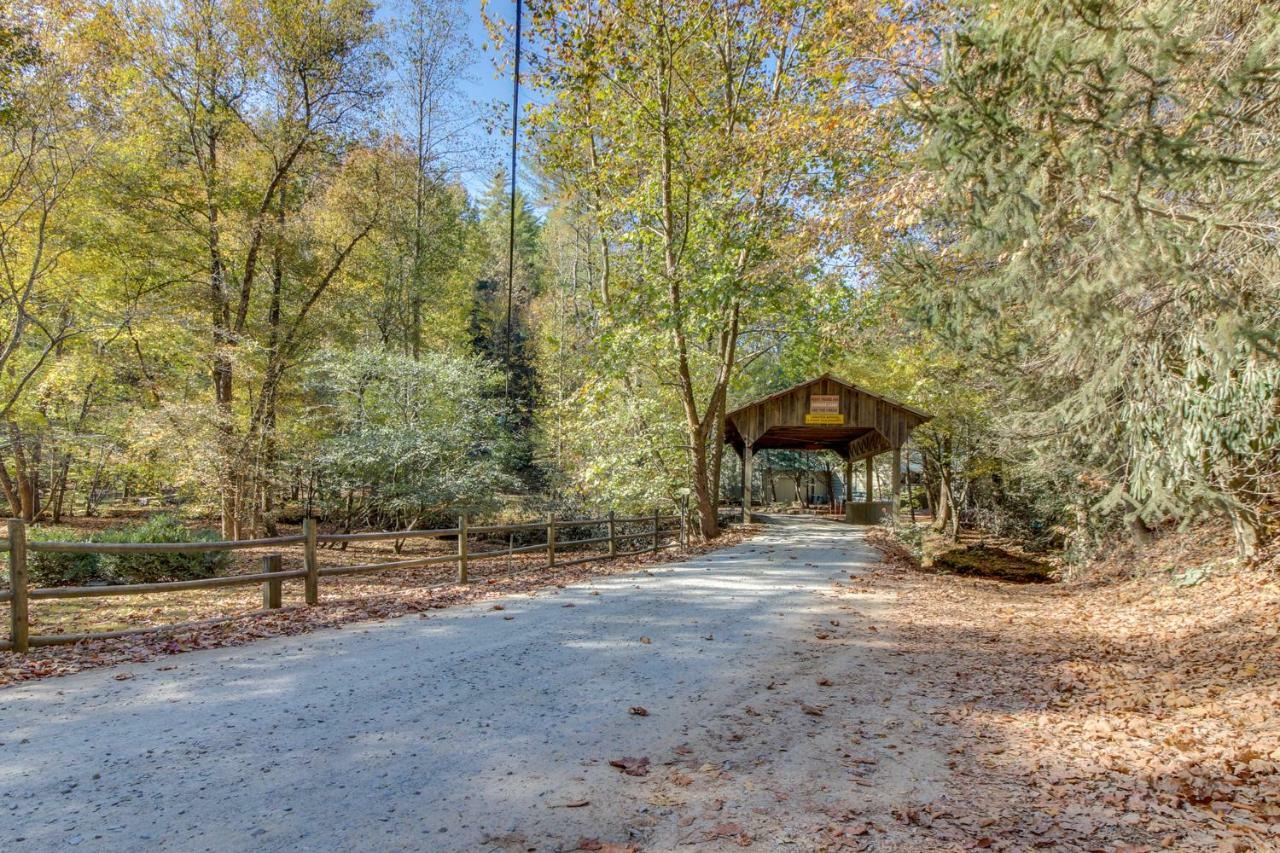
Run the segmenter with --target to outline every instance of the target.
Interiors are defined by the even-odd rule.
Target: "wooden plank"
[[[901,452],[900,447],[895,446],[892,451],[891,499],[894,524],[896,524],[900,507],[901,465]]]
[[[594,537],[585,539],[561,541],[557,541],[557,547],[561,549],[576,545],[597,544],[608,542],[611,537],[604,536],[602,537]]]
[[[388,541],[415,538],[435,538],[454,535],[458,532],[456,528],[447,528],[443,529],[432,529],[397,531],[381,531],[346,534],[324,534],[317,537],[318,542],[327,544],[349,542]]]
[[[199,542],[155,543],[50,542],[32,542],[27,544],[27,550],[40,552],[75,553],[199,553],[236,550],[304,543],[303,535],[286,536],[247,540],[223,540]]]
[[[612,509],[608,514],[607,520],[608,530],[608,556],[612,558],[617,556],[617,535],[615,515]]]
[[[545,552],[547,546],[542,543],[532,545],[495,550],[476,552],[469,552],[468,557],[468,562],[473,563],[479,560],[492,557],[503,556],[507,556],[519,554],[539,552]],[[450,559],[457,559],[451,556]]]
[[[306,577],[306,569],[297,569],[272,574],[260,573],[169,582],[118,585],[42,588],[30,590],[29,599],[36,600],[122,596],[161,593],[188,590],[250,585],[269,580],[283,580]]]
[[[629,534],[622,534],[616,537],[617,541],[624,541],[644,538],[645,539],[649,539],[652,535],[651,531],[647,531]]]
[[[556,564],[555,560],[556,538],[556,528],[555,521],[553,516],[549,516],[546,525],[546,531],[547,542],[546,546],[548,558],[548,567],[554,567]]]
[[[491,525],[473,526],[469,527],[469,531],[474,535],[500,532],[505,533],[528,531],[541,530],[545,527],[545,522],[532,522],[528,523],[507,525]],[[456,530],[450,532],[456,533]]]

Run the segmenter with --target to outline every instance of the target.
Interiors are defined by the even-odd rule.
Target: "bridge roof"
[[[859,459],[901,446],[915,427],[932,419],[929,413],[874,393],[828,373],[767,395],[734,409],[725,416],[725,440],[741,454],[748,444],[754,449],[832,450],[844,458]]]

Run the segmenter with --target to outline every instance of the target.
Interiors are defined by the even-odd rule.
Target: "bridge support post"
[[[902,473],[901,468],[901,450],[900,446],[895,446],[892,451],[891,503],[892,523],[896,526],[900,508],[900,500]]]
[[[743,523],[751,523],[752,484],[753,471],[752,450],[750,442],[745,442],[742,459],[743,486],[742,491],[743,513]]]
[[[844,483],[843,498],[844,516],[847,521],[851,520],[849,508],[852,502],[852,470],[853,466],[851,458],[846,457],[844,468]]]

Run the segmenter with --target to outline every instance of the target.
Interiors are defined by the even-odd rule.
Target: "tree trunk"
[[[53,523],[62,523],[64,510],[64,502],[70,463],[70,455],[64,452],[61,456],[61,463],[52,487],[51,506],[51,519]]]
[[[21,513],[21,505],[16,486],[9,472],[6,464],[0,459],[0,486],[3,490],[4,495],[9,504],[11,517],[20,517]]]

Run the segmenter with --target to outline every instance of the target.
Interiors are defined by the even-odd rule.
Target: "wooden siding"
[[[831,376],[825,376],[767,397],[732,412],[726,417],[726,440],[741,452],[744,442],[756,449],[768,447],[770,430],[776,430],[779,437],[785,434],[793,442],[798,430],[812,433],[814,441],[854,460],[902,446],[914,428],[931,418],[926,413],[895,403]],[[805,416],[810,410],[811,395],[839,395],[839,411],[844,417],[843,425],[806,425]]]

